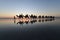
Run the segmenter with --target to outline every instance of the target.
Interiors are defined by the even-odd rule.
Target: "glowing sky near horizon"
[[[26,14],[33,14],[40,15],[38,14],[43,15],[49,15],[56,16],[60,16],[60,0],[0,0],[0,17],[12,17],[16,15],[17,14],[23,14],[21,13]]]

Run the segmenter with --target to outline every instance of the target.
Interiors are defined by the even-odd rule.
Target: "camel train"
[[[56,18],[53,16],[43,16],[45,15],[41,16],[42,15],[37,16],[32,14],[30,15],[26,14],[25,16],[22,14],[18,15],[17,14],[15,18],[15,15],[14,18],[15,20],[17,16],[17,18],[21,19],[19,18],[34,18],[32,19],[37,18]]]

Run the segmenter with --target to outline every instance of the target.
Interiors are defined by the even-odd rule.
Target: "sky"
[[[24,15],[28,14],[31,15],[29,14],[40,15],[47,15],[56,16],[60,16],[60,0],[0,0],[0,17],[12,17],[19,14],[24,14]]]

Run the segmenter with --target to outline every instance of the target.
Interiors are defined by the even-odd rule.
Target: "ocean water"
[[[60,19],[58,18],[59,19],[56,18],[54,19],[0,19],[0,40],[60,40]]]

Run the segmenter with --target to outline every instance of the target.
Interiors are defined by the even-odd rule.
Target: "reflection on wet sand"
[[[54,21],[56,19],[52,18],[47,19],[43,18],[45,19],[17,19],[19,20],[15,19],[14,18],[14,23],[20,24],[24,24],[25,23],[26,24],[31,23],[32,24],[38,22],[43,22]]]

